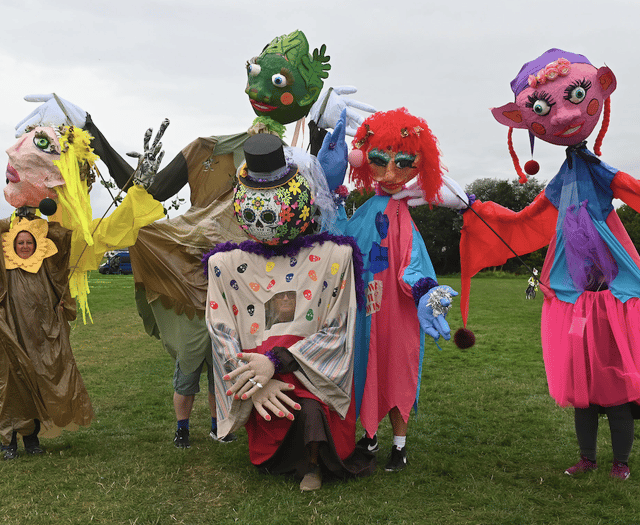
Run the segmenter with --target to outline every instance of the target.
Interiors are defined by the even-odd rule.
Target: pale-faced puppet
[[[235,198],[236,217],[253,239],[238,243],[222,243],[206,256],[209,280],[206,317],[213,345],[218,431],[223,436],[244,424],[248,434],[250,458],[255,465],[271,473],[292,473],[299,478],[301,490],[317,490],[326,478],[369,474],[373,468],[373,455],[355,449],[355,408],[351,401],[353,374],[353,341],[358,292],[362,301],[361,260],[353,239],[320,232],[319,224],[329,229],[334,207],[322,169],[315,158],[299,149],[284,147],[280,139],[271,135],[256,135],[244,143],[245,163],[238,171],[238,188]]]
[[[560,406],[575,406],[576,431],[581,452],[581,461],[566,471],[569,475],[595,468],[598,412],[607,412],[612,432],[614,462],[611,475],[625,480],[629,473],[627,463],[633,440],[633,418],[640,399],[640,347],[637,336],[640,319],[640,258],[612,205],[612,199],[619,198],[640,212],[640,184],[632,177],[604,163],[587,148],[586,140],[594,130],[603,111],[602,127],[595,141],[595,151],[598,156],[609,121],[610,97],[616,87],[616,78],[609,67],[595,67],[585,56],[557,49],[552,49],[524,65],[511,84],[516,100],[491,110],[497,121],[509,127],[509,149],[521,181],[525,179],[511,141],[512,128],[527,129],[531,138],[566,147],[566,159],[557,174],[530,206],[517,214],[490,202],[473,204],[475,213],[465,212],[461,244],[463,295],[461,305],[466,323],[470,277],[484,267],[501,264],[515,253],[519,255],[550,245],[539,279],[544,298],[542,317],[542,346],[550,393]],[[509,248],[482,223],[480,217],[509,243]]]
[[[380,421],[389,413],[395,439],[386,470],[400,470],[407,464],[406,436],[410,411],[418,402],[421,365],[424,353],[425,333],[437,340],[441,335],[448,340],[451,332],[445,318],[455,292],[449,286],[438,286],[435,272],[421,236],[411,218],[406,200],[391,198],[402,191],[411,180],[417,179],[421,194],[427,203],[437,201],[442,183],[442,168],[437,140],[424,119],[411,115],[404,107],[396,110],[376,113],[365,120],[355,135],[350,160],[353,166],[352,178],[359,187],[370,188],[375,185],[377,194],[357,209],[347,225],[346,234],[355,238],[363,254],[364,277],[367,288],[367,305],[359,311],[356,345],[356,399],[365,434],[358,444],[364,448],[377,449],[377,431]]]
[[[94,178],[93,169],[97,157],[90,146],[91,136],[84,130],[70,126],[52,127],[40,126],[29,130],[8,150],[7,183],[4,193],[8,202],[16,208],[14,216],[0,222],[3,249],[0,312],[4,320],[0,334],[2,341],[0,356],[0,398],[4,400],[0,420],[0,433],[5,460],[18,457],[18,434],[22,435],[27,454],[42,454],[38,434],[53,438],[62,429],[75,429],[80,425],[88,425],[93,417],[91,402],[75,363],[69,340],[69,322],[76,318],[76,299],[84,315],[88,313],[87,302],[88,284],[86,272],[97,268],[104,252],[110,247],[125,247],[134,242],[139,227],[163,216],[162,206],[137,186],[131,190],[118,209],[104,221],[93,221],[89,193]],[[50,216],[49,221],[38,216],[38,211]]]

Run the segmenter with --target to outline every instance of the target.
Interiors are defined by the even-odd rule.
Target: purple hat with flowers
[[[511,83],[512,90],[516,96],[526,88],[530,86],[534,87],[540,84],[544,84],[547,79],[552,80],[558,76],[565,76],[568,72],[567,65],[570,69],[570,63],[582,63],[592,65],[586,57],[582,55],[564,51],[553,47],[532,61],[525,63],[518,74]]]

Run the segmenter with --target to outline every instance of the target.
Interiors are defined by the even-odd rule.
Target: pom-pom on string
[[[457,347],[461,349],[465,349],[470,348],[475,344],[475,334],[470,330],[466,328],[461,328],[456,331],[454,337],[454,341]]]

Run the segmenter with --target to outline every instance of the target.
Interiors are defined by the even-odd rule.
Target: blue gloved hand
[[[324,171],[330,191],[333,191],[341,185],[342,185],[348,164],[348,150],[345,138],[345,131],[347,110],[343,109],[340,118],[335,127],[333,133],[328,133],[324,138],[322,146],[318,153],[317,157]]]
[[[447,313],[452,303],[452,297],[459,294],[449,286],[438,286],[433,288],[421,297],[419,302],[417,314],[422,330],[437,341],[441,334],[445,340],[450,340],[450,328],[446,320]]]

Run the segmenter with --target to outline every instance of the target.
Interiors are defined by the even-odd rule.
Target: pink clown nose
[[[349,163],[352,167],[357,168],[361,167],[364,162],[364,154],[361,150],[355,149],[349,153],[348,158]]]

